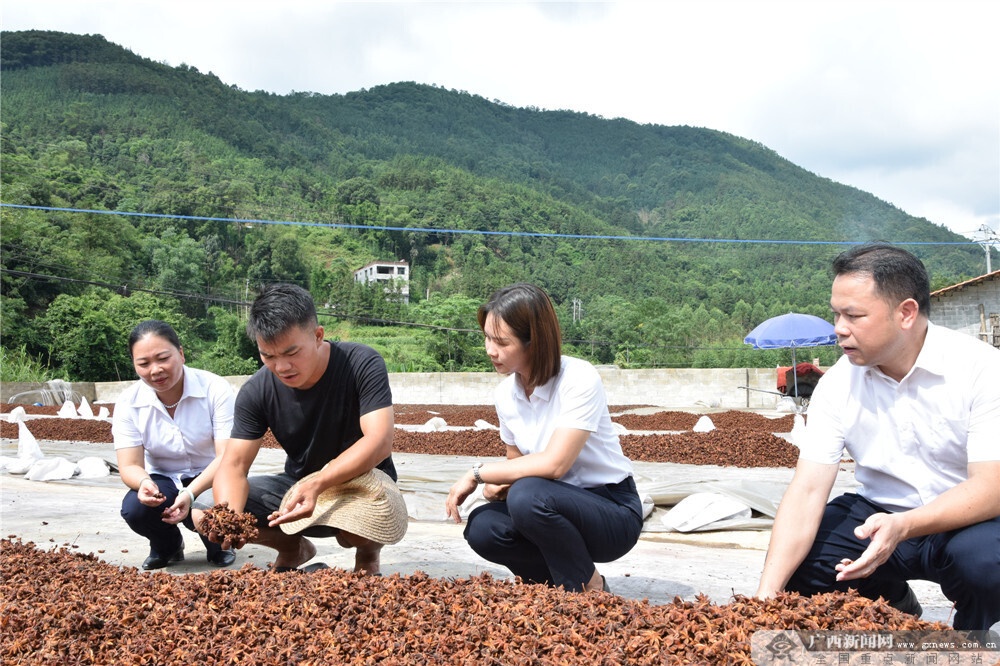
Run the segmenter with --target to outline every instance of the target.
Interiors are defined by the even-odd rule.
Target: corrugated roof
[[[991,280],[1000,279],[1000,269],[969,280],[934,291],[930,294],[932,297],[944,295],[954,291],[959,291],[970,286]]]

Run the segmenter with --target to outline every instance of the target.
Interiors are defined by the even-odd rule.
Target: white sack
[[[32,458],[26,459],[4,456],[0,458],[0,469],[8,472],[12,474],[16,474],[20,475],[25,473],[37,460]]]
[[[7,421],[10,423],[16,423],[24,421],[26,416],[26,412],[23,406],[17,406],[8,414]]]
[[[16,458],[4,457],[0,460],[0,468],[14,474],[25,474],[36,462],[44,457],[36,439],[25,424],[24,420],[18,422],[19,433],[18,444],[18,454]]]
[[[703,414],[699,419],[693,428],[693,432],[710,432],[716,428],[709,416]]]
[[[92,457],[81,458],[76,464],[76,474],[81,478],[102,478],[110,475],[110,469],[106,461],[99,457]]]
[[[77,466],[65,458],[59,457],[52,457],[36,461],[26,473],[24,478],[34,481],[41,481],[60,480],[72,478],[76,471]]]
[[[785,395],[778,400],[775,409],[780,413],[796,413],[798,410],[794,398]]]
[[[94,418],[94,413],[89,403],[85,397],[82,400],[77,412],[81,417],[90,419]]]
[[[18,447],[18,458],[28,460],[37,460],[44,457],[36,439],[24,421],[18,421],[19,432]]]
[[[444,430],[447,426],[446,421],[440,417],[433,417],[424,424],[418,429],[418,432],[432,432]]]

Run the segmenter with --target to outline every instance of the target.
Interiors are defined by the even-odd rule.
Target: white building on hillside
[[[387,299],[397,299],[404,304],[408,304],[409,288],[409,264],[405,261],[397,262],[373,262],[354,272],[355,281],[363,283],[379,282],[384,283],[383,291],[387,294]]]

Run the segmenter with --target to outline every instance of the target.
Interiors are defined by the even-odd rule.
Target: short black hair
[[[310,293],[305,289],[293,284],[276,283],[263,287],[255,299],[251,306],[246,327],[247,335],[254,341],[271,342],[294,327],[318,327],[318,320],[314,301]]]
[[[923,316],[930,315],[930,286],[928,274],[924,265],[916,256],[903,249],[884,242],[873,242],[856,246],[840,254],[834,261],[832,266],[835,277],[855,273],[870,275],[875,283],[876,293],[894,306],[909,298],[915,299]]]
[[[165,322],[158,320],[145,320],[134,327],[129,336],[128,343],[130,357],[132,357],[134,345],[142,339],[149,335],[153,335],[163,338],[180,351],[182,347],[178,335],[171,325]]]

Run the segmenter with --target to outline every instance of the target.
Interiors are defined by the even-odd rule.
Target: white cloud
[[[809,0],[703,0],[588,2],[328,2],[320,0],[231,1],[5,0],[4,29],[49,29],[100,34],[142,56],[176,65],[183,62],[247,90],[345,92],[398,81],[417,81],[470,92],[518,106],[573,110],[648,123],[710,127],[756,140],[814,173],[864,189],[907,211],[964,232],[1000,218],[1000,85],[995,71],[993,7],[989,0]]]

